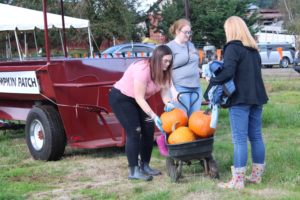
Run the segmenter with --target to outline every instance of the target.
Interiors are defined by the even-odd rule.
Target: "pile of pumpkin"
[[[191,142],[203,138],[207,138],[213,135],[216,130],[210,127],[211,115],[208,111],[199,111],[193,112],[189,119],[185,112],[180,109],[176,108],[169,112],[164,112],[161,116],[162,123],[162,127],[168,136],[168,140],[167,140],[169,144],[178,144],[187,142]]]

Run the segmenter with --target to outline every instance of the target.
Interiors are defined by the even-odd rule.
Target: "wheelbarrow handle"
[[[183,92],[179,92],[177,96],[177,99],[180,104],[185,108],[187,113],[189,112],[189,108],[180,100],[180,95],[185,94],[196,94],[196,96],[195,100],[191,103],[190,107],[191,107],[196,103],[199,98],[199,94],[197,92],[193,91],[185,91]]]
[[[161,133],[164,137],[166,145],[167,143],[167,133],[165,131],[161,131]]]

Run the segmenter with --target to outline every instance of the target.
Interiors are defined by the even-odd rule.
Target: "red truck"
[[[59,59],[51,59],[50,55],[48,33],[46,0],[43,0],[43,2],[46,60],[0,62],[0,120],[20,120],[25,122],[26,141],[31,154],[34,159],[45,160],[58,160],[63,156],[66,145],[78,148],[100,148],[117,146],[118,147],[124,146],[125,142],[125,136],[124,131],[112,112],[108,102],[108,94],[110,89],[113,85],[122,75],[128,66],[134,61],[142,58],[98,58],[70,59],[65,52],[65,58]],[[158,113],[162,112],[163,104],[158,94],[149,100],[151,107]],[[66,51],[66,43],[64,38],[64,48]],[[62,17],[62,23],[64,26],[64,17]]]

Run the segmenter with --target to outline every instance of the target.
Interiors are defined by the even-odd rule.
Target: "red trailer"
[[[108,102],[108,93],[114,82],[118,80],[129,65],[138,58],[76,59],[69,59],[66,53],[64,59],[50,59],[46,11],[46,0],[44,0],[43,4],[45,31],[45,46],[47,59],[38,61],[6,62],[0,62],[0,119],[5,120],[20,120],[25,122],[25,127],[26,139],[29,150],[34,159],[47,160],[58,160],[63,156],[66,145],[78,148],[100,148],[117,146],[118,147],[124,146],[125,142],[125,136],[124,131],[120,125],[112,112]],[[157,94],[149,100],[151,107],[158,113],[162,112],[163,104],[159,95]],[[66,45],[64,41],[64,47],[66,51]]]

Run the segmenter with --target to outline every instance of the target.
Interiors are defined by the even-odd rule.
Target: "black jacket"
[[[236,90],[233,94],[228,100],[226,107],[228,107],[239,104],[260,105],[267,103],[268,99],[262,78],[261,71],[261,60],[259,52],[253,48],[244,46],[241,41],[236,40],[227,43],[224,48],[224,67],[216,77],[212,77],[210,81],[212,85],[222,84],[233,78]]]

